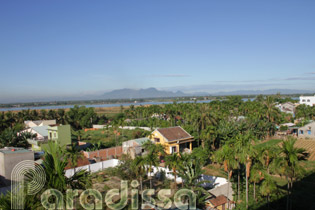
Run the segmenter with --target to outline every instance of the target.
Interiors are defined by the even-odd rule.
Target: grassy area
[[[105,114],[110,117],[111,116],[113,116],[121,112],[121,108],[119,107],[97,107],[96,109],[95,107],[95,112],[99,115]],[[123,110],[130,108],[126,106],[122,108],[125,109]]]
[[[266,141],[262,143],[260,143],[256,145],[255,144],[255,148],[262,148],[270,146],[274,146],[278,144],[283,140],[279,139],[272,139],[267,141]]]
[[[224,177],[228,176],[226,174],[219,164],[210,164],[208,165],[203,168],[205,171],[204,175],[215,176]]]
[[[117,145],[118,146],[122,144],[122,142],[132,139],[144,137],[149,135],[148,131],[145,131],[141,129],[132,130],[122,129],[117,129],[110,128],[106,129],[92,130],[87,131],[83,131],[82,140],[83,141],[94,144],[95,143],[101,142],[108,146],[108,147]]]

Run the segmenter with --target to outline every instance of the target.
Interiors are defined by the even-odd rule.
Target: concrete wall
[[[118,128],[122,129],[126,129],[130,130],[141,129],[149,131],[151,131],[151,128],[150,127],[146,127],[130,126],[121,126]],[[106,125],[93,125],[93,128],[100,129],[106,128]],[[110,128],[111,126],[109,125],[108,127]]]
[[[315,122],[311,122],[313,123],[310,123],[304,126],[299,128],[298,131],[298,137],[301,138],[311,138],[315,139]]]
[[[108,160],[92,164],[84,166],[71,169],[66,170],[65,172],[66,172],[65,174],[68,178],[74,175],[75,172],[82,170],[86,170],[90,172],[95,172],[103,170],[110,167],[114,167],[118,165],[119,164],[119,160],[117,159],[110,159],[112,160]]]
[[[99,157],[104,160],[111,159],[111,157],[120,156],[123,154],[122,147],[123,146],[117,146],[119,147],[115,147],[104,149],[99,150],[95,151],[89,151],[91,152],[84,151],[83,153],[85,157],[91,159],[95,157]]]
[[[34,152],[30,151],[29,152],[25,152],[21,153],[18,152],[14,153],[4,153],[0,152],[0,179],[6,184],[10,184],[11,180],[11,173],[14,167],[20,162],[24,160],[34,160]]]

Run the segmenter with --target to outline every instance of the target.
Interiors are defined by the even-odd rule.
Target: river
[[[156,105],[167,104],[171,104],[174,102],[172,101],[149,101],[147,102],[140,102],[128,103],[124,103],[98,104],[94,104],[78,105],[81,106],[92,107],[96,108],[105,107],[113,107],[128,106],[132,105],[136,106],[141,105]],[[41,106],[21,107],[1,108],[0,107],[0,111],[13,111],[28,110],[28,109],[32,110],[51,109],[67,109],[72,108],[75,106],[73,105],[50,105],[48,106]],[[196,101],[188,100],[186,101],[179,101],[176,103],[193,103]],[[196,102],[199,103],[208,103],[212,101],[210,100],[200,100]],[[246,98],[245,98],[244,97],[243,101],[250,100]],[[253,100],[253,99],[249,99],[251,100]]]

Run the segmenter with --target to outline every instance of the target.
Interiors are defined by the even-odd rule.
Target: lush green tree
[[[287,185],[287,210],[291,210],[292,206],[291,201],[291,196],[294,182],[297,181],[295,180],[304,174],[305,170],[301,165],[301,161],[306,159],[308,154],[306,153],[305,149],[299,148],[295,146],[296,140],[297,139],[291,138],[287,139],[289,140],[284,140],[280,148],[280,152],[279,154],[276,162],[277,168],[278,173],[285,176],[287,179],[288,184]]]
[[[87,108],[84,106],[79,106],[75,105],[73,108],[69,108],[71,109],[67,112],[66,113],[66,121],[71,125],[73,129],[78,130],[84,128],[91,128],[93,123],[95,123],[97,120],[97,116],[95,112],[94,108]]]
[[[46,176],[45,189],[56,189],[63,193],[65,193],[68,188],[77,189],[87,189],[91,184],[89,176],[89,172],[82,170],[75,172],[73,176],[69,178],[65,176],[65,169],[68,164],[68,160],[67,155],[64,149],[60,147],[57,143],[50,142],[43,158],[43,166],[45,170]]]
[[[275,182],[270,176],[271,175],[266,175],[266,177],[264,179],[260,188],[260,194],[265,197],[267,198],[268,209],[270,209],[270,204],[269,206],[270,200],[270,195],[276,191],[277,190],[277,186]]]
[[[227,195],[229,195],[229,191],[231,179],[233,171],[233,170],[238,168],[238,163],[235,156],[234,151],[233,145],[227,142],[227,143],[214,153],[213,158],[214,161],[224,165],[224,169],[227,173],[228,184],[227,191]],[[228,207],[229,209],[229,205],[228,203]]]
[[[78,160],[83,158],[84,156],[79,150],[78,146],[74,144],[71,144],[70,146],[66,148],[66,158],[70,161],[71,165],[72,169],[73,168],[77,167],[78,161]]]
[[[202,170],[203,165],[202,165],[200,160],[189,155],[184,155],[182,163],[179,168],[178,173],[178,174],[182,179],[184,185],[187,189],[191,189],[196,195],[197,199],[197,205],[200,207],[204,207],[205,201],[206,198],[209,197],[209,193],[201,186],[206,182],[200,180],[201,177],[204,172],[203,168]]]
[[[8,128],[4,130],[4,131],[0,133],[0,147],[20,147],[27,148],[30,146],[28,142],[27,143],[27,139],[31,139],[37,136],[33,134],[28,132],[24,132],[18,133],[21,129],[17,127],[13,127],[15,128]]]
[[[173,154],[166,156],[165,161],[166,159],[166,166],[171,170],[172,170],[174,177],[174,181],[175,191],[177,188],[177,180],[176,182],[177,176],[177,171],[180,166],[181,162],[180,163],[180,158],[178,153],[173,153]]]
[[[143,178],[145,175],[145,166],[146,162],[145,158],[141,156],[137,156],[133,161],[132,165],[133,171],[134,169],[137,178],[139,178],[140,184],[140,189],[142,192],[143,188]]]

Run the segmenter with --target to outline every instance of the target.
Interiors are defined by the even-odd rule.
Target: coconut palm
[[[293,184],[296,180],[299,177],[304,173],[305,169],[300,165],[300,161],[304,160],[306,159],[308,155],[305,150],[305,149],[295,147],[295,145],[296,139],[292,138],[287,139],[289,140],[284,140],[280,148],[280,152],[278,158],[276,162],[278,174],[279,173],[282,175],[286,176],[288,182],[287,187],[287,210],[292,209],[292,205],[290,203],[291,196],[292,192]]]
[[[180,166],[178,171],[178,175],[182,178],[182,181],[184,185],[187,189],[191,189],[196,195],[197,199],[197,204],[201,206],[203,206],[206,198],[209,197],[209,193],[201,186],[206,182],[204,181],[200,181],[201,176],[204,172],[202,168],[201,161],[197,158],[190,156],[192,155],[186,155],[188,156],[184,156],[185,160]]]
[[[250,172],[250,182],[254,183],[253,184],[253,198],[256,202],[257,201],[256,196],[256,184],[260,183],[264,178],[263,171],[264,170],[263,166],[259,161],[255,161]]]
[[[276,184],[269,175],[267,175],[262,183],[262,184],[260,188],[260,194],[265,197],[267,197],[268,209],[270,209],[269,203],[270,201],[270,195],[273,193],[277,190],[277,186]]]
[[[177,181],[176,183],[177,175],[177,171],[181,163],[180,161],[180,157],[179,157],[178,153],[174,153],[168,156],[166,156],[166,166],[171,170],[172,170],[174,177],[175,191],[177,188]]]
[[[252,158],[254,155],[255,151],[252,145],[253,138],[251,134],[249,133],[245,133],[247,134],[240,134],[235,137],[235,144],[236,156],[239,163],[245,165],[246,185],[246,208],[248,208],[248,179],[250,175],[250,170],[252,162]],[[240,174],[238,174],[238,180],[239,180]],[[239,191],[239,186],[238,189]],[[239,181],[238,182],[239,185]]]
[[[222,148],[216,151],[213,156],[213,160],[219,163],[223,163],[224,167],[224,169],[227,173],[228,184],[227,191],[227,196],[229,196],[229,192],[231,176],[232,176],[233,169],[235,169],[238,167],[238,163],[235,157],[234,150],[231,144],[227,143],[222,147]],[[228,204],[228,210],[229,208],[229,202]]]
[[[145,174],[145,166],[146,162],[144,158],[142,156],[138,156],[133,160],[132,165],[132,167],[137,177],[139,177],[140,185],[140,189],[142,192],[143,188],[143,180],[142,182],[143,177]]]
[[[56,189],[63,193],[69,188],[80,189],[86,189],[91,183],[89,177],[89,173],[84,170],[76,171],[73,176],[69,178],[65,176],[65,169],[68,164],[67,154],[66,156],[64,149],[59,147],[55,142],[49,142],[47,150],[45,152],[43,164],[44,170],[45,168],[46,178],[45,189]]]
[[[153,153],[151,152],[149,153],[144,156],[144,159],[145,163],[150,167],[145,167],[147,168],[148,176],[149,174],[150,185],[150,189],[152,189],[152,176],[153,168],[151,167],[155,167],[158,166],[159,162],[158,155],[158,153]]]
[[[69,159],[71,163],[71,167],[73,167],[73,168],[77,166],[78,160],[84,157],[84,155],[82,154],[77,146],[73,144],[71,144],[71,146],[66,149],[66,155],[68,159]]]

